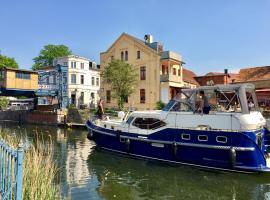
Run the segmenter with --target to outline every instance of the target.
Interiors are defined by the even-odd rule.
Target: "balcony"
[[[160,82],[171,82],[182,83],[181,76],[174,75],[168,74],[164,74],[160,75]]]

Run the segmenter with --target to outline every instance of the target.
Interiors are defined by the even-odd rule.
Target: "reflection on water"
[[[87,140],[86,135],[87,132],[82,130],[68,130],[45,126],[26,126],[20,127],[16,125],[2,125],[3,128],[16,135],[17,134],[27,135],[28,139],[32,142],[34,137],[43,135],[44,140],[51,138],[53,139],[55,148],[55,158],[60,170],[60,177],[56,179],[61,188],[61,194],[63,199],[91,199],[95,200],[106,199],[134,200],[141,199],[239,199],[270,199],[270,175],[249,175],[208,171],[187,167],[169,165],[152,161],[139,160],[102,151],[94,148],[95,144]]]

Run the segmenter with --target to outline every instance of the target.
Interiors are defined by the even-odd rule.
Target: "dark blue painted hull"
[[[266,161],[263,150],[263,147],[259,147],[256,143],[253,137],[255,133],[245,132],[233,132],[211,131],[198,130],[176,129],[166,129],[146,136],[137,134],[116,131],[96,126],[91,122],[89,120],[86,125],[89,131],[89,138],[95,141],[98,146],[104,149],[134,156],[170,162],[214,169],[235,171],[248,172],[267,172],[270,170],[266,166]],[[216,140],[217,136],[225,136],[227,140],[226,144],[218,143]],[[191,134],[191,136],[189,141],[184,140],[180,137],[181,133]],[[198,141],[198,135],[208,135],[208,141]]]

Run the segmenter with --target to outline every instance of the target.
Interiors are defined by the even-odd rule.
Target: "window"
[[[71,61],[71,68],[76,69],[76,61]]]
[[[95,79],[96,78],[92,77],[92,83],[93,87],[95,84]]]
[[[199,135],[198,138],[199,141],[207,141],[208,140],[208,136],[206,135]]]
[[[81,69],[84,69],[84,63],[81,63]]]
[[[140,89],[140,103],[145,103],[146,98],[145,95],[145,89]]]
[[[114,59],[114,56],[111,56],[111,61],[115,60]]]
[[[89,70],[91,70],[93,65],[93,63],[91,62],[89,62]]]
[[[146,68],[147,67],[144,66],[140,67],[140,80],[146,80]]]
[[[127,124],[131,124],[132,120],[133,122],[134,117],[131,116],[131,118],[130,116],[126,122]]]
[[[190,134],[187,134],[183,133],[182,135],[181,133],[181,138],[184,140],[190,140]]]
[[[84,75],[81,75],[81,84],[84,84]]]
[[[47,76],[46,79],[46,84],[49,85],[50,84],[49,80],[49,76]]]
[[[67,62],[63,62],[63,65],[66,66],[69,64]]]
[[[176,75],[176,68],[173,68],[173,75]]]
[[[181,71],[182,70],[178,69],[178,76],[181,76]]]
[[[95,93],[92,92],[91,94],[91,98],[94,99],[95,99]]]
[[[128,103],[128,97],[126,95],[124,98],[124,102],[127,103]]]
[[[53,83],[55,86],[56,82],[56,75],[53,75]]]
[[[84,92],[81,92],[80,101],[81,99],[81,104],[84,104]]]
[[[99,78],[96,78],[96,86],[99,86]]]
[[[172,112],[192,112],[193,110],[190,105],[186,104],[188,103],[180,102],[175,102],[175,103],[171,109],[169,110]]]
[[[125,60],[124,59],[124,53],[125,52],[121,51],[121,61]]]
[[[137,59],[140,59],[141,55],[140,56],[140,51],[137,51]]]
[[[71,74],[71,82],[72,84],[76,84],[76,74]]]
[[[16,78],[21,79],[30,79],[30,73],[22,72],[16,72]]]
[[[125,51],[125,61],[128,61],[128,51]]]
[[[217,136],[216,139],[217,142],[222,143],[227,143],[227,137],[223,136]]]
[[[166,123],[158,119],[152,118],[136,118],[133,123],[132,125],[141,129],[149,129],[153,130],[161,127],[166,125]]]
[[[108,90],[106,92],[106,102],[109,103],[111,102],[111,92],[112,91]]]

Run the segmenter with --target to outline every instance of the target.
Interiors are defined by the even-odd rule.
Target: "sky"
[[[237,72],[239,68],[270,65],[270,0],[22,0],[0,0],[0,46],[1,54],[15,58],[21,68],[29,69],[33,64],[33,58],[37,56],[44,45],[51,44],[63,44],[68,46],[74,54],[86,57],[99,63],[100,52],[106,51],[113,42],[124,32],[141,39],[147,34],[153,35],[154,40],[163,43],[165,50],[171,50],[181,54],[185,63],[185,67],[193,71],[199,76],[211,71],[223,71],[226,67],[231,72]]]

